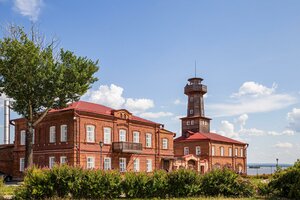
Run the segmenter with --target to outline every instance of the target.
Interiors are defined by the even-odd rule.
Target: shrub
[[[80,192],[80,194],[75,194],[74,197],[77,198],[81,198],[102,199],[108,199],[117,198],[120,196],[121,192],[121,177],[119,173],[117,172],[112,171],[110,172],[106,172],[98,170],[89,170],[85,171]]]
[[[172,197],[182,197],[197,196],[200,192],[200,175],[197,174],[197,172],[190,170],[181,169],[179,170],[168,173],[168,194]]]
[[[244,196],[252,196],[254,193],[254,189],[250,182],[245,179],[244,179],[232,171],[228,169],[217,169],[204,175],[201,182],[202,194],[206,196],[220,196],[220,195],[228,197],[229,196],[237,196],[241,197]]]
[[[151,192],[151,177],[145,173],[142,172],[138,173],[131,172],[127,172],[126,174],[125,172],[124,178],[122,182],[122,190],[127,198],[137,198],[148,197]]]
[[[54,196],[55,191],[54,190],[54,182],[50,178],[51,175],[49,170],[41,169],[39,169],[35,167],[32,168],[27,170],[26,169],[26,174],[23,185],[20,188],[16,193],[16,199],[43,199],[48,198]]]
[[[155,197],[166,198],[168,191],[168,175],[165,170],[157,170],[159,171],[155,171],[151,177],[151,181],[150,179],[151,184],[147,184],[152,188],[147,189],[149,190],[149,197]]]
[[[269,184],[269,186],[274,196],[285,197],[291,198],[298,199],[300,198],[300,160],[299,160],[293,165],[295,166],[290,167],[285,170],[278,170],[274,175]]]

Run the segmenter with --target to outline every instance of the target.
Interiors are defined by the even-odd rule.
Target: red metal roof
[[[190,134],[190,136],[186,138],[182,136],[175,139],[174,141],[177,142],[185,142],[194,141],[207,140],[223,142],[229,143],[242,144],[247,144],[224,136],[214,133],[202,133],[196,132],[198,133]]]
[[[112,115],[112,111],[114,111],[114,109],[104,106],[99,104],[82,101],[78,101],[78,102],[71,103],[68,107],[61,109],[55,110],[53,109],[49,111],[51,113],[64,111],[69,110],[74,110],[86,112],[91,112],[91,113],[107,115]],[[157,123],[135,116],[132,116],[132,119],[137,121],[144,122],[148,123],[157,124]]]

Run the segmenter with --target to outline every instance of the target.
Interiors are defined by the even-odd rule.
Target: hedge
[[[252,185],[244,179],[227,169],[221,170],[217,170],[201,175],[194,171],[182,169],[170,172],[162,171],[156,171],[152,173],[139,173],[129,172],[122,174],[118,172],[114,171],[86,170],[78,167],[73,167],[66,165],[55,166],[51,169],[41,169],[34,167],[26,171],[25,179],[23,184],[16,194],[16,199],[43,199],[57,197],[63,198],[90,199],[112,199],[124,196],[127,198],[160,198],[183,197],[206,196],[237,196],[241,197],[246,196],[251,196],[254,194]]]

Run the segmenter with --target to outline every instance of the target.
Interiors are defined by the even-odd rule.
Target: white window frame
[[[109,127],[104,127],[103,129],[104,141],[103,139],[104,143],[105,144],[111,144],[111,135],[112,129]]]
[[[95,157],[89,156],[88,155],[86,162],[86,164],[87,168],[86,166],[87,169],[91,169],[95,168]]]
[[[163,138],[162,141],[162,149],[168,149],[168,139],[167,138]]]
[[[95,142],[95,126],[93,125],[86,125],[86,140],[87,142],[91,142],[91,143]]]
[[[140,141],[140,132],[136,131],[133,131],[133,143],[139,143]]]
[[[51,126],[49,129],[49,143],[55,143],[56,141],[56,126]]]
[[[238,148],[235,148],[235,155],[237,158],[238,154]]]
[[[220,156],[224,156],[224,147],[222,145],[220,148]]]
[[[229,147],[228,152],[229,150],[228,154],[231,158],[232,156],[232,147]]]
[[[105,157],[104,160],[104,170],[111,170],[111,158],[109,157]]]
[[[191,120],[191,125],[194,125],[194,120]]]
[[[66,164],[67,162],[67,157],[65,156],[60,156],[60,164]]]
[[[190,125],[190,121],[188,119],[186,122],[186,125]]]
[[[134,172],[139,172],[140,170],[140,162],[139,158],[135,158],[137,159],[134,159],[133,168]]]
[[[195,151],[197,156],[201,155],[201,147],[200,146],[196,146]]]
[[[119,158],[119,168],[120,172],[126,172],[126,158]]]
[[[25,168],[25,158],[20,158],[20,162],[18,163],[20,163],[19,167],[19,171],[22,172],[24,172]]]
[[[194,114],[194,110],[192,109],[189,110],[190,115]]]
[[[244,152],[242,147],[240,150],[240,157],[243,157],[244,156]]]
[[[146,172],[152,172],[152,159],[147,159],[146,162]]]
[[[126,138],[127,132],[125,129],[120,129],[119,132],[119,142],[126,142],[127,140],[126,141],[127,136]]]
[[[55,164],[55,157],[54,156],[50,156],[49,159],[49,169],[52,169]]]
[[[212,156],[215,156],[215,146],[212,146],[211,152]]]
[[[68,129],[66,124],[64,124],[60,126],[60,141],[63,142],[67,142],[67,137]]]
[[[189,153],[189,147],[184,147],[184,155],[188,155]]]
[[[25,145],[26,135],[26,130],[21,130],[20,133],[20,145]]]
[[[152,146],[152,134],[150,133],[146,133],[146,146],[147,148],[151,148]]]

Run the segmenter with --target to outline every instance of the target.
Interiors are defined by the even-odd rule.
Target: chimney
[[[10,104],[10,101],[8,100],[4,100],[4,144],[10,144],[10,106],[9,108]]]

